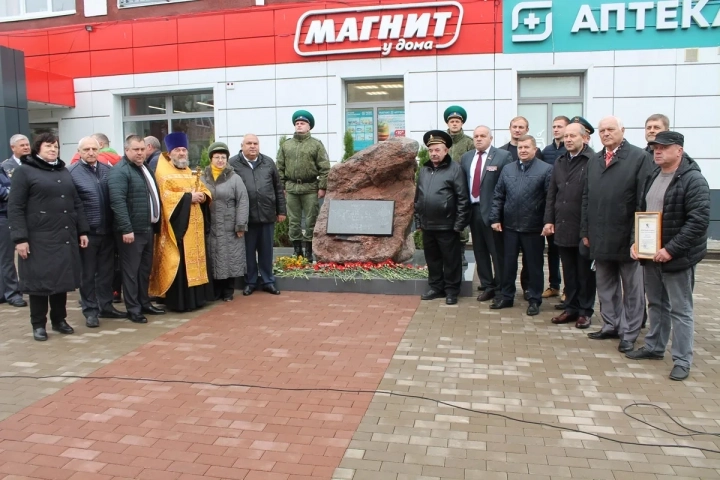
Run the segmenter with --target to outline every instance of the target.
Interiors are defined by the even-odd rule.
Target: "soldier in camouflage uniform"
[[[311,137],[310,130],[316,125],[311,112],[300,110],[293,114],[292,120],[295,127],[295,134],[281,145],[277,155],[277,166],[281,181],[285,187],[287,198],[287,211],[289,223],[289,236],[294,248],[294,255],[298,256],[303,255],[303,245],[305,249],[304,257],[312,262],[312,241],[314,228],[319,211],[319,198],[324,198],[327,185],[327,178],[330,168],[328,155],[321,141]],[[305,215],[305,234],[302,234],[301,221]]]
[[[472,138],[464,133],[463,126],[467,118],[467,114],[464,108],[454,105],[447,108],[444,113],[444,119],[448,127],[448,132],[452,139],[453,144],[448,153],[455,162],[460,163],[463,154],[474,149],[474,143]],[[466,246],[469,241],[469,228],[465,228],[460,236],[462,247],[462,265],[466,267],[468,263],[465,257]]]

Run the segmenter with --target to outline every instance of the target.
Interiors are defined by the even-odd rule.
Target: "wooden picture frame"
[[[662,247],[662,212],[635,212],[635,247],[638,259],[653,259],[657,253]]]

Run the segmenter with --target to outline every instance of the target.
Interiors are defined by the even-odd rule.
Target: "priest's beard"
[[[174,159],[170,158],[174,166],[179,169],[184,169],[188,167],[189,165],[189,161],[187,158],[183,159]]]

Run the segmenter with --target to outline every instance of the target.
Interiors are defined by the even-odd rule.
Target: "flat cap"
[[[670,131],[663,131],[658,133],[653,141],[648,142],[648,145],[678,145],[682,147],[684,146],[684,136],[678,132]]]
[[[313,115],[309,112],[305,110],[298,110],[293,114],[292,119],[293,125],[298,121],[305,121],[310,125],[310,129],[314,128],[315,122]]]
[[[453,143],[451,136],[447,132],[439,130],[432,130],[425,133],[423,137],[424,144],[428,147],[435,144],[444,144],[447,148],[451,148]]]
[[[454,105],[447,108],[444,112],[444,119],[446,123],[453,118],[459,118],[464,124],[467,119],[467,113],[465,109],[460,106]]]
[[[591,124],[587,120],[580,116],[576,116],[572,118],[570,123],[579,123],[585,128],[589,135],[592,135],[595,131],[595,130]]]

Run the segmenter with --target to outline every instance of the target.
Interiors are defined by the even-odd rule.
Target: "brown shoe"
[[[575,324],[575,327],[579,329],[586,329],[590,327],[591,325],[591,317],[579,316]]]
[[[554,324],[564,324],[568,323],[575,322],[578,318],[577,314],[568,314],[567,312],[563,312],[558,316],[552,318],[551,321]]]
[[[542,294],[542,298],[548,298],[555,297],[559,296],[560,293],[559,289],[548,287]]]
[[[477,301],[482,302],[484,302],[492,299],[495,298],[495,291],[491,289],[486,289],[486,290],[479,294],[477,298]]]

